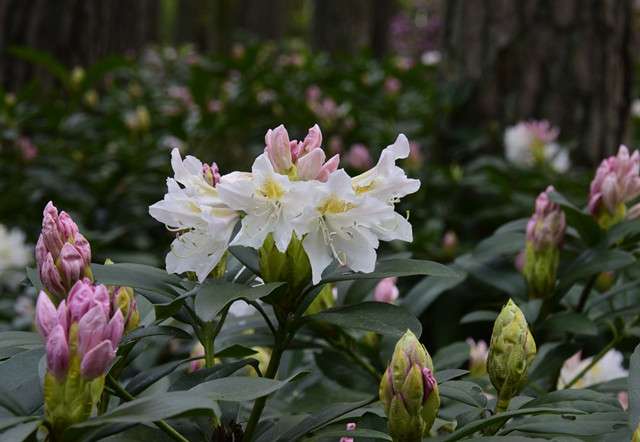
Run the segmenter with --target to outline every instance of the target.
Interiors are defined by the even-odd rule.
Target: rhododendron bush
[[[0,436],[5,440],[87,441],[156,439],[186,441],[390,440],[404,442],[432,440],[636,440],[640,405],[640,351],[632,352],[638,336],[637,247],[640,231],[636,199],[640,193],[640,154],[621,145],[618,154],[603,161],[580,200],[570,201],[549,182],[529,204],[531,217],[511,220],[466,253],[457,253],[455,233],[448,234],[443,245],[450,257],[447,264],[413,258],[400,246],[414,241],[411,213],[397,210],[402,201],[411,201],[422,184],[402,167],[411,154],[410,139],[399,133],[364,172],[348,174],[340,154],[328,155],[321,127],[316,124],[296,140],[282,124],[266,132],[263,151],[255,158],[250,170],[229,171],[224,165],[173,150],[166,160],[172,167],[163,198],[147,207],[150,215],[174,236],[162,267],[114,261],[94,262],[95,246],[65,209],[50,201],[43,210],[41,231],[33,251],[36,266],[26,271],[37,295],[31,330],[0,332]],[[463,297],[482,286],[483,308],[467,308],[456,326],[488,332],[436,346],[437,334],[423,335],[423,326],[458,321],[455,316],[423,314],[439,297]],[[513,167],[557,167],[541,142],[551,142],[548,124],[529,122],[524,128],[535,131],[527,146],[535,160]],[[28,258],[14,259],[27,266]]]

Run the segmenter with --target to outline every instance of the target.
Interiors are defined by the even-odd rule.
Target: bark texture
[[[350,0],[346,2],[342,0],[315,0],[312,27],[313,45],[315,49],[327,51],[334,53],[345,54],[354,53],[369,46],[372,26],[371,21],[370,0]]]
[[[8,53],[8,49],[13,46],[25,46],[48,52],[68,66],[92,64],[106,55],[136,51],[155,39],[157,31],[159,1],[155,0],[27,0],[0,0],[0,83],[8,88],[17,88],[33,77],[34,65],[17,60]]]
[[[604,155],[612,153],[624,137],[630,104],[632,77],[632,0],[446,0],[445,4],[444,49],[446,76],[470,88],[471,93],[462,118],[482,124],[498,123],[502,125],[529,118],[546,118],[561,128],[561,138],[576,141],[579,155],[574,155],[574,160],[593,163]]]

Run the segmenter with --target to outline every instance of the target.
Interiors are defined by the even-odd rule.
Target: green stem
[[[278,337],[282,335],[286,336],[286,332],[280,327],[280,333],[276,334],[274,346],[264,377],[274,379],[277,373],[282,355],[287,345],[288,340],[285,336],[284,340]],[[245,429],[242,441],[245,442],[250,442],[253,438],[254,434],[267,401],[267,396],[260,397],[255,402]]]
[[[160,420],[153,423],[169,436],[176,441],[181,442],[190,442],[170,425],[164,420]],[[107,379],[110,385],[114,390],[120,398],[121,398],[125,401],[130,401],[136,398],[127,391],[122,386],[112,375],[108,374]]]
[[[598,354],[593,357],[591,362],[572,379],[564,388],[567,389],[571,388],[574,385],[594,366],[614,347],[619,343],[623,336],[623,334],[617,334]]]
[[[591,291],[597,280],[597,275],[593,275],[589,280],[583,289],[576,308],[577,313],[583,311]]]

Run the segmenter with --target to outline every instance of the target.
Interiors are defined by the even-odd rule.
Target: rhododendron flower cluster
[[[603,228],[607,228],[628,216],[632,218],[638,217],[639,206],[633,206],[627,214],[626,203],[640,195],[640,153],[636,150],[630,155],[627,147],[623,145],[619,149],[618,154],[603,160],[597,170],[596,175],[591,183],[588,207],[589,211],[594,215]]]
[[[532,121],[521,122],[514,126],[506,128],[504,136],[505,152],[507,160],[522,167],[530,167],[543,164],[550,164],[553,169],[558,172],[564,172],[568,170],[570,166],[570,161],[568,151],[560,147],[556,142],[559,132],[558,128],[554,127],[546,120],[537,121],[531,120]]]
[[[163,200],[149,207],[150,214],[178,234],[165,261],[169,273],[195,272],[201,283],[222,260],[229,246],[243,246],[260,249],[268,238],[272,238],[278,251],[284,254],[293,239],[299,240],[310,262],[313,282],[318,283],[324,270],[334,261],[354,271],[370,272],[374,269],[379,242],[397,240],[412,241],[412,229],[407,219],[395,211],[394,206],[401,198],[418,190],[420,186],[419,180],[408,178],[404,170],[396,165],[396,160],[409,157],[410,147],[407,138],[401,134],[394,143],[382,151],[379,161],[373,168],[353,178],[339,167],[339,154],[327,159],[322,147],[322,135],[319,127],[314,124],[303,141],[290,140],[287,130],[282,125],[266,133],[265,151],[255,159],[250,173],[237,171],[219,177],[211,168],[192,156],[182,159],[177,149],[173,149],[171,161],[175,176],[167,179],[168,191]]]

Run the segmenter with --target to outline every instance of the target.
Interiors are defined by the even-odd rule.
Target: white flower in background
[[[253,165],[251,174],[240,172],[234,172],[221,178],[218,188],[222,201],[237,210],[243,211],[245,215],[242,219],[242,227],[231,244],[245,246],[259,249],[263,244],[268,234],[272,234],[276,246],[281,252],[285,252],[293,233],[293,220],[302,214],[306,200],[313,186],[307,186],[305,182],[291,182],[287,176],[276,172],[266,153],[257,157]]]
[[[601,359],[577,382],[571,388],[584,388],[601,383],[628,376],[628,371],[622,366],[623,356],[619,351],[612,349]],[[592,358],[581,359],[581,352],[579,352],[564,362],[557,385],[557,389],[563,389],[586,367],[591,363]]]
[[[240,318],[252,315],[255,310],[253,306],[242,300],[234,301],[229,309],[229,314],[235,317]]]
[[[507,160],[521,167],[532,167],[537,164],[548,163],[556,171],[561,173],[567,171],[570,166],[569,152],[554,141],[558,138],[559,131],[556,127],[552,127],[548,121],[543,120],[541,121],[533,121],[521,122],[514,126],[506,128],[504,136],[505,152]]]
[[[4,285],[11,288],[15,288],[25,276],[24,271],[26,267],[32,260],[32,248],[25,244],[25,236],[23,232],[17,229],[9,229],[0,223],[0,285]]]
[[[381,239],[387,241],[395,240],[412,241],[412,229],[407,220],[395,211],[392,206],[375,198],[358,195],[351,185],[351,178],[341,169],[330,175],[325,186],[317,186],[308,197],[309,203],[303,215],[296,220],[296,232],[303,238],[303,247],[309,258],[312,269],[312,278],[314,285],[320,281],[322,273],[335,258],[340,265],[346,266],[352,270],[368,273],[374,270],[377,255],[376,250]]]
[[[431,66],[439,64],[442,59],[442,56],[440,52],[436,50],[430,50],[432,51],[427,51],[422,54],[421,57],[421,61],[424,65]]]
[[[226,206],[219,198],[215,180],[208,181],[205,174],[212,166],[204,165],[195,157],[187,156],[183,161],[178,150],[173,148],[171,161],[174,172],[174,178],[167,178],[168,191],[163,200],[150,206],[149,212],[154,218],[163,223],[170,229],[178,233],[166,258],[166,268],[169,273],[195,272],[200,282],[204,280],[217,264],[226,250],[234,227],[239,217],[237,212]]]
[[[472,376],[483,376],[486,372],[486,365],[488,357],[488,352],[489,352],[487,344],[484,340],[478,340],[477,342],[472,338],[467,338],[466,342],[469,346],[470,350],[469,357],[469,366]]]
[[[404,170],[395,164],[398,159],[406,159],[410,153],[410,145],[405,135],[400,134],[394,143],[383,150],[376,166],[352,179],[352,185],[358,195],[365,195],[389,204],[393,204],[399,201],[399,199],[418,190],[420,186],[420,181],[416,179],[408,179]]]

